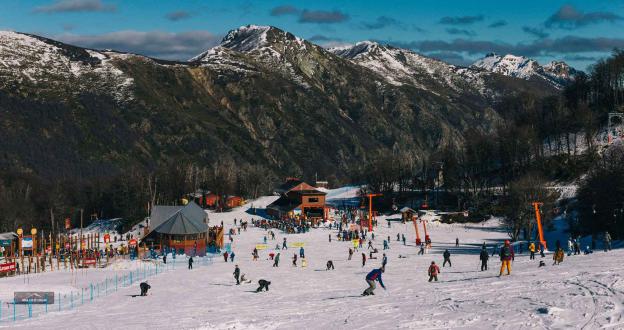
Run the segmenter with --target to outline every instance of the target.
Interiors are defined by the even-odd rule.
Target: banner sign
[[[22,240],[22,248],[25,249],[32,249],[33,245],[33,242],[32,237],[24,237]]]
[[[0,240],[0,246],[11,246],[11,244],[12,240]]]
[[[0,264],[0,273],[8,272],[12,272],[16,271],[16,264],[15,262],[12,262],[8,263]]]
[[[96,259],[94,258],[86,258],[88,259],[83,259],[83,265],[96,265]]]
[[[15,304],[54,304],[54,292],[14,292],[14,300]]]
[[[303,247],[305,246],[305,242],[295,242],[290,246],[295,247]]]
[[[258,250],[263,250],[267,249],[267,245],[265,244],[256,244],[255,248]]]

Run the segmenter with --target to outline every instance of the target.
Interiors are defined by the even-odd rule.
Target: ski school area
[[[193,268],[188,267],[191,253],[167,254],[167,259],[120,259],[103,267],[65,269],[0,278],[0,327],[15,329],[48,328],[131,329],[369,329],[406,328],[451,329],[624,329],[624,248],[604,252],[600,244],[592,254],[566,255],[561,263],[554,265],[552,251],[531,261],[525,241],[515,243],[510,275],[499,276],[501,264],[499,253],[509,235],[496,217],[478,224],[446,224],[432,221],[426,226],[432,247],[421,252],[416,243],[416,232],[413,222],[389,221],[401,215],[378,216],[372,232],[365,230],[365,237],[345,239],[336,222],[326,222],[301,230],[281,227],[264,220],[262,210],[275,203],[278,196],[267,196],[249,202],[228,212],[207,212],[211,224],[223,224],[225,245],[219,252],[193,257]],[[568,241],[562,225],[555,225],[556,231],[544,233],[548,246],[554,246],[556,240]],[[42,295],[22,303],[15,303],[15,292],[50,292],[51,296]],[[437,280],[430,281],[429,271],[432,261],[440,268]],[[488,251],[487,270],[482,270],[481,251],[484,243]],[[374,295],[362,296],[369,286],[368,277],[375,284]],[[141,297],[140,283],[149,285],[146,295]],[[245,280],[235,278],[235,266]],[[53,303],[41,304],[41,299],[52,299]],[[449,261],[445,263],[443,255],[448,249]],[[384,253],[387,261],[381,273]],[[266,285],[259,293],[259,281]]]

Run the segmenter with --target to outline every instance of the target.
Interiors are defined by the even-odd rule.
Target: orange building
[[[276,193],[280,194],[280,197],[274,202],[267,206],[267,213],[273,217],[282,219],[291,218],[299,218],[315,222],[327,219],[328,208],[325,203],[326,193],[318,190],[314,187],[298,179],[290,178],[285,183],[276,189]]]

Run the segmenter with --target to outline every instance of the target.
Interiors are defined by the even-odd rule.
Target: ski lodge
[[[267,206],[267,213],[277,219],[293,219],[310,221],[315,223],[321,220],[327,219],[328,208],[325,203],[326,193],[321,191],[305,182],[295,178],[288,178],[287,181],[276,189],[275,193],[281,196],[275,201]]]

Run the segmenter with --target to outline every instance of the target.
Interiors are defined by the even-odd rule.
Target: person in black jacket
[[[267,281],[263,279],[262,279],[258,282],[260,286],[259,287],[256,291],[257,292],[261,292],[263,288],[264,289],[267,291],[269,291],[269,285],[272,283],[269,281]]]
[[[140,289],[141,291],[140,296],[146,296],[148,291],[151,287],[147,282],[143,282],[141,283],[140,284]]]
[[[444,259],[443,266],[444,268],[448,261],[449,267],[453,267],[452,266],[450,258],[450,252],[446,249],[443,254]]]
[[[193,259],[191,256],[188,261],[188,269],[191,270],[193,269]]]
[[[481,267],[481,271],[487,270],[487,262],[489,258],[489,255],[485,247],[484,245],[480,253]]]
[[[240,269],[238,265],[237,266],[236,264],[235,269],[233,274],[236,281],[236,285],[240,285],[240,279],[239,281],[240,273]]]

